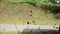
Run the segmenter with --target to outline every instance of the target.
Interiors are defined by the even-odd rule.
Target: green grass
[[[3,0],[1,1],[13,2],[29,2],[40,1],[45,2],[47,0]]]
[[[18,32],[20,33],[16,32],[0,32],[0,34],[43,34],[40,32]]]
[[[9,32],[3,31],[5,32],[0,31],[0,34],[43,34],[43,32]],[[46,34],[58,34],[58,32],[54,31],[50,31],[46,32]]]
[[[3,0],[1,1],[10,2],[15,2],[26,3],[26,2],[36,4],[43,4],[47,2],[47,0]]]
[[[0,34],[19,34],[16,32],[12,32],[0,31]]]
[[[56,25],[54,24],[59,25],[60,24],[60,20],[58,20],[54,19],[53,14],[48,13],[50,14],[46,13],[45,14],[45,10],[41,10],[41,9],[42,8],[38,9],[37,8],[33,6],[28,3],[24,3],[26,2],[30,2],[33,3],[38,2],[35,4],[41,4],[47,2],[44,0],[39,0],[35,1],[31,0],[19,0],[16,2],[25,2],[21,4],[22,3],[10,3],[8,2],[13,2],[15,0],[2,0],[7,2],[0,2],[0,24],[27,24],[28,20],[32,25],[34,25],[33,21],[34,21],[36,25]],[[20,33],[16,32],[10,32],[2,31],[4,32],[0,31],[0,34],[20,34],[18,33],[23,34],[42,34],[42,32],[18,32]],[[56,34],[56,32],[49,32],[46,34]],[[30,12],[32,9],[32,13]],[[32,16],[29,15],[32,14]],[[41,3],[41,1],[42,1],[42,2]]]
[[[53,17],[53,14],[48,13],[50,14],[46,13],[45,12],[44,14],[45,10],[41,10],[41,9],[42,8],[38,9],[35,7],[27,3],[21,3],[23,4],[19,3],[12,3],[4,2],[0,2],[0,24],[27,24],[27,20],[28,21],[32,24],[34,24],[32,21],[35,21],[36,26],[37,25],[55,25],[53,24],[59,25],[60,23],[60,21],[59,20],[55,20]],[[28,16],[31,14],[32,14],[32,16]],[[32,9],[32,13],[30,12]],[[2,9],[2,10],[1,11],[1,9]]]

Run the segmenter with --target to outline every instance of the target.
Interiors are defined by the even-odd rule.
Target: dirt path
[[[14,31],[12,32],[23,31],[27,32],[30,31],[45,31],[54,30],[58,31],[60,29],[58,27],[60,26],[54,26],[56,27],[52,26],[48,26],[36,25],[21,25],[15,24],[17,25],[13,24],[0,24],[0,31]]]

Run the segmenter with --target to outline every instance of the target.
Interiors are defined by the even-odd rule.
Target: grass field
[[[42,34],[42,32],[7,32],[3,31],[5,32],[0,32],[0,34]]]
[[[28,21],[30,24],[41,25],[55,25],[56,23],[56,25],[60,24],[60,20],[57,20],[53,18],[53,14],[49,13],[45,13],[44,14],[45,10],[42,10],[37,8],[33,6],[28,3],[14,3],[4,2],[0,2],[0,24],[27,24]]]
[[[7,32],[3,31],[5,32],[0,32],[0,34],[43,34],[44,32]],[[58,32],[54,31],[50,32],[52,31],[48,31],[47,33],[46,31],[45,34],[58,34]]]
[[[16,0],[14,1],[14,0],[2,0],[2,1],[0,1],[0,24],[32,24],[32,25],[59,25],[60,24],[60,20],[58,20],[54,18],[54,15],[52,13],[45,13],[46,10],[43,10],[41,8],[37,8],[34,6],[30,4],[29,3],[33,3],[34,4],[35,3],[35,4],[39,4],[39,5],[46,2],[45,0],[37,0],[37,1],[34,1],[34,0],[18,0],[18,1],[16,1]],[[0,34],[43,34],[42,32],[6,32],[6,31],[4,31],[2,32],[2,31],[0,31]],[[51,32],[48,32],[46,34],[58,34],[56,32],[53,32],[51,33]],[[28,3],[28,2],[30,2]],[[15,2],[15,3],[14,2]],[[16,3],[17,2],[17,3]]]

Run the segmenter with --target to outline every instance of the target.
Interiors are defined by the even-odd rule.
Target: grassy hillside
[[[60,19],[56,19],[54,18],[55,17],[53,13],[49,13],[50,11],[49,9],[51,9],[51,6],[47,6],[45,7],[45,5],[42,5],[43,4],[46,2],[46,0],[38,0],[36,1],[36,0],[34,1],[34,0],[18,0],[18,1],[15,0],[15,1],[14,0],[3,0],[0,2],[0,24],[24,24],[27,25],[28,24],[28,25],[59,25],[60,24]],[[4,31],[2,32],[0,31],[0,34],[43,34],[42,32],[6,32],[6,31]],[[46,34],[58,34],[56,32],[47,32]],[[41,5],[41,7],[38,8],[36,8],[36,6],[33,6],[33,4],[38,5],[40,6]],[[32,3],[31,5],[30,3]],[[43,9],[44,8],[44,9]],[[48,9],[48,10],[47,9]]]
[[[60,20],[58,20],[54,19],[54,17],[52,13],[47,13],[49,10],[45,10],[49,8],[47,8],[47,5],[44,11],[44,8],[42,11],[42,9],[45,5],[41,5],[47,2],[45,1],[47,0],[14,0],[16,1],[12,0],[1,0],[0,3],[0,24],[4,23],[5,24],[16,24],[14,23],[19,24],[28,24],[41,25],[55,25],[56,23],[56,25],[60,24]],[[37,7],[33,6],[33,4],[38,5],[40,6],[40,4],[42,8],[39,7],[40,8],[35,8]],[[1,3],[1,1],[2,1],[2,2]],[[31,4],[32,4],[32,5],[31,6]]]
[[[33,6],[28,3],[21,3],[23,4],[19,3],[12,3],[4,2],[0,2],[0,24],[16,24],[14,23],[19,24],[29,24],[42,25],[52,25],[56,24],[56,25],[60,24],[60,21],[59,20],[55,20],[53,17],[53,14],[45,13],[44,14],[45,10],[37,9],[37,8]]]

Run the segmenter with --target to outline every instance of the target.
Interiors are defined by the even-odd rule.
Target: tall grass
[[[23,3],[28,3],[36,7],[38,7],[36,6],[40,7],[40,5],[46,3],[48,1],[46,0],[3,0],[1,1],[8,2],[12,2]]]
[[[10,2],[25,2],[36,3],[44,3],[48,0],[3,0],[1,1]]]

